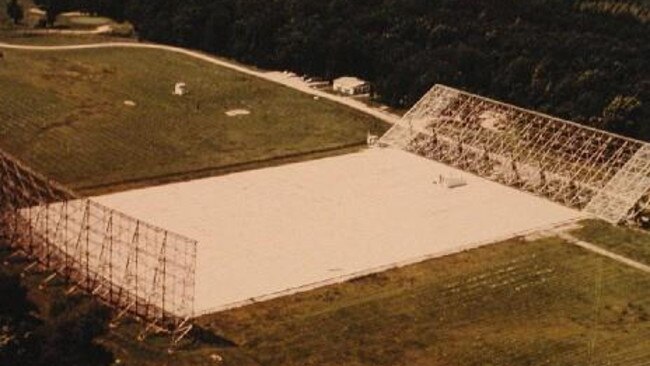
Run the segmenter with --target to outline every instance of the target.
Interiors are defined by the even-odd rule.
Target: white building
[[[333,90],[345,94],[352,95],[365,94],[370,92],[370,84],[363,80],[359,79],[355,77],[349,77],[347,76],[338,78],[333,81]]]

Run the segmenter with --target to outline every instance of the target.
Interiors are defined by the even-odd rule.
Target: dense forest
[[[29,299],[27,286],[22,282],[23,278],[18,274],[8,272],[5,268],[0,268],[0,331],[0,365],[41,366],[107,366],[113,364],[114,359],[111,353],[102,346],[96,343],[96,338],[107,333],[110,314],[108,309],[80,295],[59,298],[52,303],[48,309],[40,309]]]
[[[642,1],[615,2],[564,0],[179,0],[67,0],[39,0],[46,9],[74,7],[132,22],[142,39],[199,49],[266,68],[287,69],[300,73],[328,78],[349,74],[373,81],[376,97],[382,102],[399,107],[409,107],[435,83],[445,84],[638,138],[650,140],[650,24],[648,20],[648,4]]]

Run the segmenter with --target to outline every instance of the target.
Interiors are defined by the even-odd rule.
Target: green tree
[[[70,10],[70,0],[40,0],[38,3],[42,6],[46,13],[45,18],[46,25],[53,26],[58,16],[59,15],[64,12]]]
[[[41,366],[59,365],[74,366],[107,366],[113,363],[113,355],[94,340],[107,332],[110,312],[107,308],[83,296],[61,298],[53,301],[49,314],[40,314],[42,321],[37,318],[36,307],[27,299],[27,290],[21,282],[19,276],[6,273],[0,267],[0,365]]]
[[[228,53],[232,29],[232,23],[234,15],[234,11],[233,7],[228,0],[219,0],[213,2],[207,10],[207,17],[204,25],[203,36],[201,42],[201,48],[207,51],[211,52]]]
[[[640,127],[640,123],[639,119],[642,108],[642,103],[635,97],[618,95],[607,105],[603,111],[603,121],[607,130],[631,136],[634,136]]]
[[[44,326],[38,329],[36,333],[43,339],[42,351],[39,364],[48,365],[87,366],[87,365],[100,366],[113,364],[113,355],[100,345],[95,343],[95,339],[108,331],[108,325],[110,318],[110,313],[107,308],[92,301],[82,301],[81,303],[58,315]]]
[[[40,342],[38,336],[32,333],[41,323],[31,314],[35,309],[34,305],[27,299],[27,289],[22,285],[18,276],[7,273],[0,268],[0,313],[0,365],[23,365],[27,366],[35,364],[36,356]]]
[[[14,24],[18,24],[23,20],[24,16],[23,8],[22,7],[18,2],[17,0],[10,0],[8,4],[7,5],[7,13],[9,17],[13,20]]]

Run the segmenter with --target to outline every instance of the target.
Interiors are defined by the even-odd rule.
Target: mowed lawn
[[[385,124],[354,110],[280,86],[184,56],[157,50],[125,49],[96,49],[92,50],[40,52],[6,51],[0,66],[0,147],[19,157],[36,169],[74,188],[118,183],[128,180],[159,177],[325,149],[330,149],[364,142],[368,131],[380,133],[387,128]],[[186,82],[190,93],[183,97],[171,95],[175,82]],[[251,112],[249,116],[228,117],[224,113],[233,109],[245,109]],[[124,101],[135,101],[136,107],[125,106]]]
[[[0,18],[0,42],[19,45],[53,46],[66,45],[94,44],[98,43],[115,42],[130,42],[137,43],[137,39],[105,35],[96,35],[92,34],[78,35],[54,34],[29,34],[15,33],[11,31],[2,31],[2,22]]]
[[[603,221],[595,220],[586,220],[581,224],[582,228],[575,230],[572,234],[581,239],[604,248],[618,254],[648,265],[650,265],[650,233],[644,230],[638,230],[617,226],[611,225]]]
[[[650,363],[650,274],[638,271],[566,243],[555,237],[529,242],[517,239],[375,275],[342,284],[204,317],[199,322],[237,343],[243,351],[262,365],[465,365],[640,365]]]

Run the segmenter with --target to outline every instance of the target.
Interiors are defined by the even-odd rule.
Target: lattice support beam
[[[495,181],[537,194],[576,209],[581,209],[615,224],[628,219],[647,207],[642,199],[650,194],[650,149],[647,143],[602,131],[440,85],[436,85],[395,125],[379,140],[379,144],[407,150]]]
[[[193,240],[147,223],[87,199],[78,196],[73,192],[35,172],[15,158],[0,150],[0,237],[17,250],[25,253],[39,267],[46,268],[74,285],[72,288],[86,291],[115,309],[121,314],[130,314],[152,327],[169,330],[175,339],[188,328],[188,320],[194,317],[194,295],[197,242]]]

